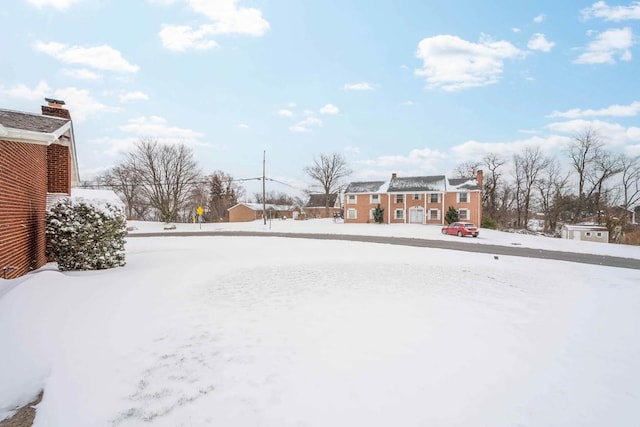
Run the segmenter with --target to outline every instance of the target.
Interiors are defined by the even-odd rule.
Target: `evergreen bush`
[[[384,219],[383,220],[384,207],[383,209],[379,203],[375,209],[374,208],[373,217],[375,222],[379,224],[383,223]]]
[[[497,221],[492,218],[487,216],[483,216],[481,224],[481,228],[495,229],[499,228],[498,227]]]
[[[126,219],[123,210],[119,207],[108,204],[99,207],[87,203],[83,201],[73,202],[69,199],[62,199],[51,207],[47,214],[46,233],[48,240],[47,252],[49,257],[58,263],[58,270],[95,270],[111,268],[125,265],[125,253],[124,248],[126,231]]]
[[[459,220],[459,212],[452,206],[451,205],[445,215],[445,221],[449,224],[460,221]]]

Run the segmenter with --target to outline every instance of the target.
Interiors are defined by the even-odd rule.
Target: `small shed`
[[[574,240],[607,243],[609,242],[609,233],[606,227],[597,225],[572,225],[566,224],[562,226],[561,234],[562,238]]]

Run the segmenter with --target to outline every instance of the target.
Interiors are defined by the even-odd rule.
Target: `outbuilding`
[[[566,224],[562,226],[561,237],[565,239],[606,243],[609,243],[609,233],[606,227],[597,225],[572,225]]]

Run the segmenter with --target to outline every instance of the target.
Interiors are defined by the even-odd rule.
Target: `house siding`
[[[262,211],[256,211],[246,206],[242,205],[238,205],[229,211],[229,222],[244,222],[253,221],[262,218]]]
[[[477,191],[468,191],[468,202],[458,202],[458,192],[450,192],[445,194],[444,213],[445,215],[451,205],[457,210],[464,209],[469,209],[469,217],[465,219],[461,219],[460,221],[471,222],[479,226],[481,224],[482,210],[481,193]]]
[[[46,201],[48,185],[47,173],[48,155],[46,146],[2,140],[0,144],[0,269],[7,267],[15,267],[6,273],[6,278],[15,278],[46,264],[46,242],[45,235]]]
[[[370,217],[370,211],[376,208],[379,203],[384,210],[383,216],[385,224],[387,221],[389,212],[387,207],[388,205],[388,194],[372,193],[358,193],[356,196],[356,203],[349,203],[347,194],[345,197],[344,202],[345,209],[344,216],[346,222],[355,223],[360,223],[375,222]],[[348,209],[356,209],[357,213],[357,217],[354,219],[348,219]],[[376,194],[380,196],[380,202],[371,203],[371,195]]]

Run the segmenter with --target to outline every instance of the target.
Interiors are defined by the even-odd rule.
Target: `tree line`
[[[203,208],[202,220],[209,222],[223,222],[228,215],[227,210],[247,195],[240,181],[229,174],[219,170],[208,174],[202,173],[191,149],[183,144],[166,145],[149,138],[142,138],[135,145],[132,151],[128,152],[118,164],[96,178],[97,186],[109,188],[116,192],[124,202],[127,219],[134,220],[153,220],[167,222],[189,222],[196,219],[195,215],[199,206]],[[318,182],[327,195],[337,191],[341,179],[351,173],[343,156],[339,154],[322,154],[315,158],[313,165],[304,169],[311,179]],[[254,202],[290,206],[304,206],[305,201],[282,192],[271,191],[254,194]],[[96,184],[84,183],[87,188]]]
[[[508,159],[493,152],[486,155],[480,160],[459,164],[454,173],[460,177],[474,176],[477,169],[482,169],[484,177],[483,190],[483,227],[528,229],[533,214],[541,214],[544,232],[556,233],[560,223],[591,222],[607,226],[610,231],[619,235],[629,223],[629,218],[634,209],[639,215],[640,189],[640,158],[613,152],[607,149],[600,134],[595,129],[587,129],[574,136],[564,153],[567,166],[563,169],[561,160],[545,155],[539,147],[526,147]]]

